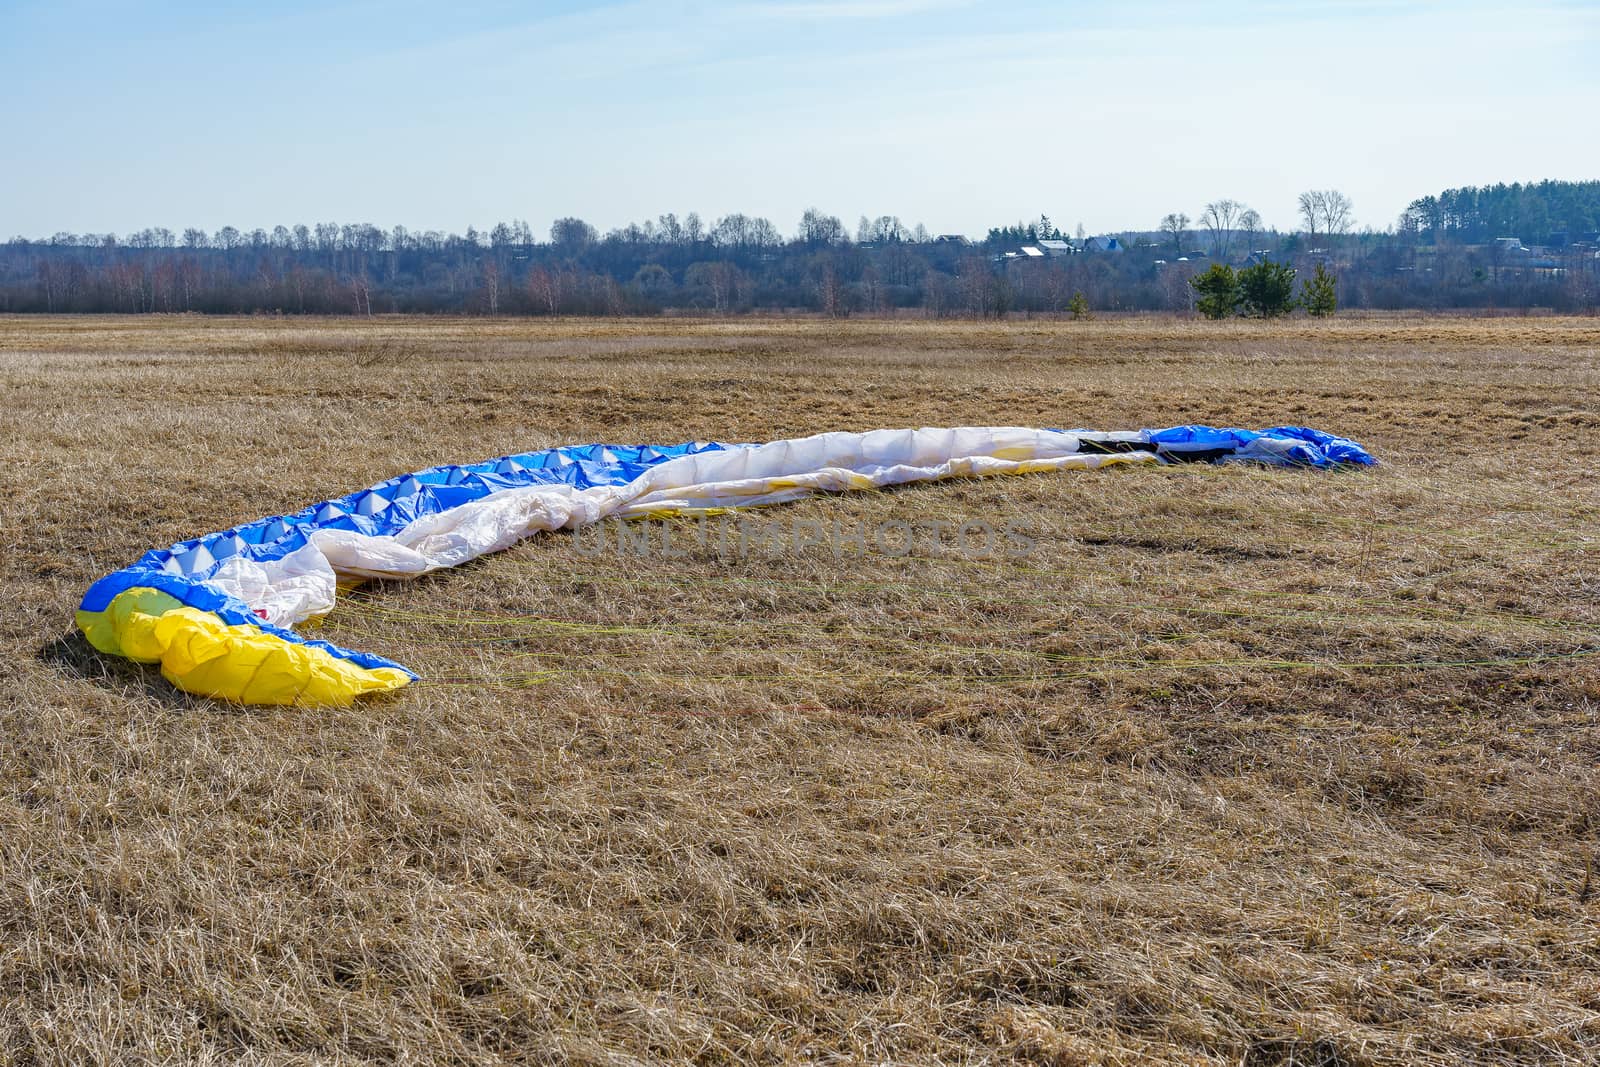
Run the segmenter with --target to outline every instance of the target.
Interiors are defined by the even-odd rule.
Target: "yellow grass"
[[[226,1062],[777,1061],[1322,1064],[1583,1061],[1600,1057],[1599,644],[1600,327],[1592,320],[1360,319],[1278,325],[1135,321],[1078,323],[289,321],[152,319],[0,319],[0,998],[0,1063]],[[1010,526],[1035,544],[1026,559],[983,559],[924,532],[911,557],[787,549],[597,556],[562,534],[423,582],[361,589],[319,632],[412,665],[426,680],[397,698],[346,711],[243,709],[182,697],[147,670],[93,655],[67,626],[84,586],[149,548],[342,493],[405,470],[573,441],[765,440],[829,429],[984,423],[1133,428],[1188,422],[1321,425],[1368,443],[1385,465],[1357,475],[1176,467],[966,483],[813,500],[749,519],[753,533],[975,520]]]

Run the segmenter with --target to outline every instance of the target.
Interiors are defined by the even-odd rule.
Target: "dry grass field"
[[[1270,325],[1162,321],[965,323],[355,321],[0,319],[0,1065],[165,1061],[306,1063],[703,1062],[1378,1064],[1600,1062],[1600,320],[1355,319]],[[1359,474],[1155,467],[941,485],[813,500],[749,517],[747,552],[676,527],[646,553],[603,552],[560,534],[418,583],[369,585],[348,598],[320,633],[409,663],[425,681],[355,710],[247,709],[182,696],[150,670],[94,655],[68,625],[84,587],[150,548],[342,493],[406,470],[561,443],[761,440],[831,429],[991,423],[1130,429],[1194,421],[1253,426],[1296,421],[1345,433],[1374,449],[1383,466]],[[852,530],[909,522],[920,536],[909,556],[787,543],[807,523]],[[1033,549],[987,558],[935,522],[1006,525]]]

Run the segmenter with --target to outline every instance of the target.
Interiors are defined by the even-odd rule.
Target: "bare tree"
[[[1261,218],[1255,210],[1247,208],[1239,217],[1237,221],[1238,229],[1245,234],[1246,252],[1251,252],[1255,243],[1255,238],[1261,227]]]
[[[1348,232],[1353,221],[1353,202],[1338,190],[1328,190],[1323,193],[1324,232],[1331,236],[1343,235]]]
[[[736,212],[718,219],[710,231],[710,240],[721,248],[743,248],[754,244],[754,234],[756,220],[742,213]]]
[[[781,243],[781,238],[775,226],[765,218],[748,216],[741,213],[733,213],[718,220],[711,231],[709,239],[722,248],[746,249],[771,247]]]
[[[830,317],[839,317],[844,313],[843,298],[843,289],[831,255],[822,260],[817,281],[817,289],[820,308],[822,312]]]
[[[1241,212],[1245,210],[1244,205],[1230,199],[1222,199],[1206,205],[1200,221],[1211,234],[1211,253],[1213,257],[1226,262],[1232,241],[1234,226]]]
[[[569,255],[580,255],[596,242],[598,235],[594,227],[581,219],[573,217],[563,217],[552,223],[550,231],[551,243]]]
[[[371,317],[370,283],[365,273],[354,275],[350,280],[350,289],[354,304],[354,314],[363,316]]]
[[[1159,278],[1163,304],[1167,309],[1182,313],[1192,312],[1195,300],[1195,291],[1189,283],[1194,274],[1191,263],[1173,263],[1162,269]]]
[[[684,279],[686,286],[703,287],[711,296],[714,310],[721,314],[727,312],[739,301],[746,286],[744,275],[733,263],[726,261],[695,262],[686,269]]]
[[[939,272],[932,272],[929,276],[925,289],[924,312],[936,318],[943,318],[957,310],[957,303],[959,296],[957,279],[950,275]]]
[[[488,258],[485,263],[483,269],[484,290],[488,313],[492,316],[499,313],[501,279],[498,263],[492,258]]]
[[[684,243],[686,239],[683,226],[678,219],[675,213],[669,213],[659,216],[656,231],[662,243],[675,245]]]
[[[1353,202],[1338,190],[1309,190],[1299,195],[1299,210],[1310,237],[1315,238],[1320,231],[1324,236],[1337,236],[1348,232],[1353,220]]]
[[[672,274],[658,264],[651,263],[643,266],[636,272],[631,283],[634,288],[652,300],[660,300],[669,295],[674,285]]]
[[[1313,241],[1318,232],[1318,227],[1323,214],[1322,204],[1324,195],[1321,191],[1309,190],[1300,194],[1298,200],[1299,211],[1307,232]]]
[[[548,314],[555,315],[560,310],[563,293],[563,281],[558,273],[541,266],[536,268],[529,273],[526,284],[530,295]]]
[[[1175,255],[1181,255],[1184,238],[1188,234],[1189,217],[1182,213],[1170,213],[1162,218],[1160,225],[1160,231],[1170,237],[1172,241]]]
[[[857,232],[857,242],[863,244],[889,244],[911,240],[912,232],[905,227],[898,216],[882,215],[872,219],[865,216],[861,216]]]
[[[821,210],[813,207],[808,209],[803,213],[799,226],[798,238],[809,246],[816,247],[838,243],[845,239],[846,233],[842,222],[838,217],[824,214]]]
[[[40,284],[45,297],[47,312],[54,312],[59,291],[59,282],[55,264],[49,260],[40,260],[36,268]]]

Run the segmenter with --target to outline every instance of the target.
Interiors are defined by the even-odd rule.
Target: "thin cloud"
[[[795,0],[788,2],[758,4],[749,10],[766,17],[801,19],[868,19],[901,17],[969,6],[972,0]]]

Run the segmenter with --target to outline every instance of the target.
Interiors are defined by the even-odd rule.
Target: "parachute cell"
[[[1276,427],[1262,431],[1184,426],[1165,429],[1119,432],[993,427],[838,432],[759,444],[686,443],[669,446],[582,445],[508,456],[470,465],[443,465],[400,476],[344,497],[156,550],[90,586],[77,612],[77,623],[95,649],[138,661],[160,663],[163,675],[183,690],[243,703],[346,705],[362,696],[400,688],[418,676],[386,658],[304,638],[293,626],[333,610],[340,580],[411,577],[455,566],[543,531],[573,528],[603,519],[692,514],[781,503],[808,495],[945,479],[1177,462],[1253,463],[1323,468],[1376,462],[1353,441],[1304,427]]]

